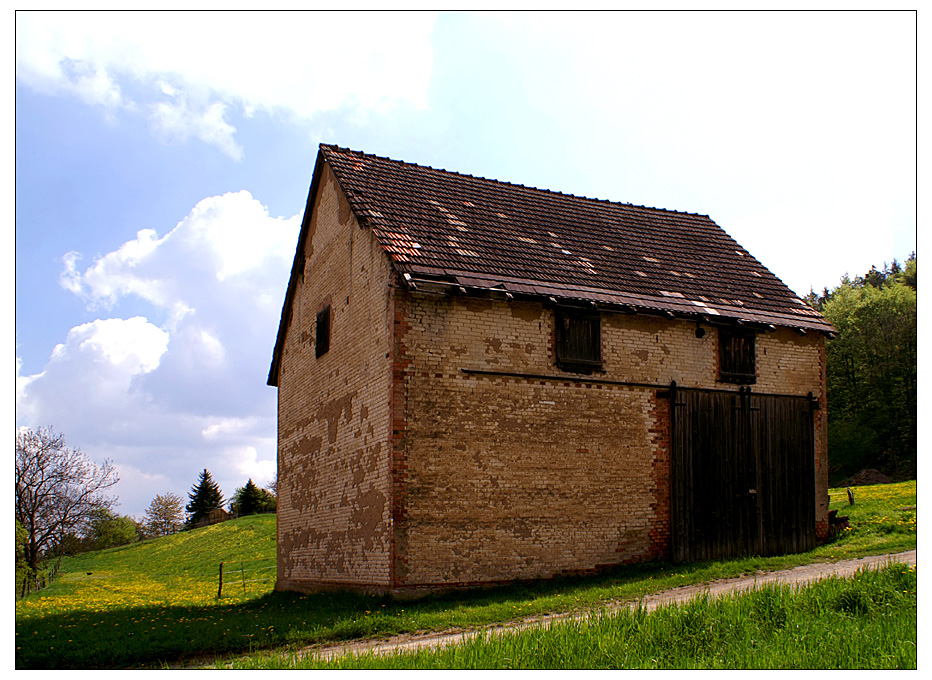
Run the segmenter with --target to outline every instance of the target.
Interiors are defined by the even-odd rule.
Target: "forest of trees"
[[[826,343],[828,396],[830,484],[838,483],[863,469],[874,468],[895,479],[916,478],[917,455],[917,260],[914,252],[903,265],[896,261],[880,270],[873,267],[864,275],[852,279],[847,274],[836,288],[807,296],[807,302],[822,313],[839,333]]]

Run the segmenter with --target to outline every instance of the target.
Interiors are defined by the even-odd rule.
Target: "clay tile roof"
[[[453,282],[464,287],[502,289],[516,293],[578,300],[682,316],[790,327],[832,333],[834,328],[707,216],[576,196],[457,173],[321,144],[308,209],[324,162],[330,167],[361,225],[369,226],[399,273]],[[291,285],[283,309],[283,324],[290,305]],[[278,363],[273,359],[270,385]],[[281,327],[275,357],[283,336]]]
[[[320,149],[360,221],[370,227],[400,272],[416,275],[451,276],[474,286],[483,281],[490,287],[605,302],[615,302],[679,313],[705,314],[831,332],[829,324],[707,216],[587,198],[455,173],[321,144]]]

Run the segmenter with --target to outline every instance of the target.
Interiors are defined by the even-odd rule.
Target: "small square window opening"
[[[589,373],[602,368],[600,316],[596,313],[571,310],[556,310],[556,351],[557,365],[564,370],[575,372]]]
[[[719,346],[720,380],[724,382],[739,384],[754,384],[756,380],[755,349],[755,338],[753,334],[719,330]]]

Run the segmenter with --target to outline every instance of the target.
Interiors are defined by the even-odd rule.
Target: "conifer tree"
[[[199,478],[198,482],[189,494],[190,502],[186,505],[187,519],[187,527],[192,527],[202,519],[206,518],[212,510],[222,507],[224,501],[219,486],[215,483],[207,469],[204,469]]]
[[[235,514],[240,517],[249,515],[275,511],[276,507],[276,499],[274,495],[263,489],[258,488],[250,478],[245,486],[237,489],[234,495],[234,499],[231,503],[231,511]]]

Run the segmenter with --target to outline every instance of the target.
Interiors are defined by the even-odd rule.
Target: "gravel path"
[[[685,601],[702,594],[714,596],[752,589],[757,586],[776,583],[794,585],[800,585],[831,576],[850,576],[863,567],[877,568],[894,561],[916,565],[916,551],[859,558],[830,563],[818,563],[796,567],[791,569],[716,581],[673,589],[644,597],[639,602],[649,611],[663,604]],[[479,634],[480,630],[461,630],[420,634],[407,634],[379,640],[350,641],[342,644],[309,647],[299,652],[299,656],[313,655],[321,659],[330,659],[350,653],[357,654],[372,652],[380,654],[434,647],[440,647],[466,641]],[[589,614],[575,612],[529,618],[507,624],[482,628],[482,632],[498,634],[509,631],[544,625],[554,621],[585,617]],[[608,610],[635,606],[637,602],[628,602],[607,606]]]

